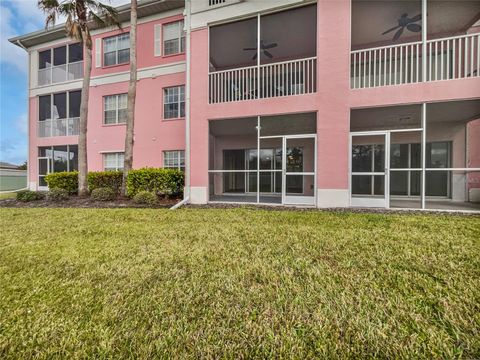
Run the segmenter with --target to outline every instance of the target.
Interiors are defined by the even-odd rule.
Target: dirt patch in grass
[[[174,205],[182,199],[175,198],[160,199],[157,205],[138,204],[134,203],[131,199],[120,197],[113,201],[95,201],[88,197],[71,196],[68,200],[62,201],[49,201],[45,199],[36,201],[26,202],[17,201],[16,199],[0,199],[0,207],[9,208],[168,208]]]

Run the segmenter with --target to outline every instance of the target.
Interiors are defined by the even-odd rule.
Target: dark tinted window
[[[59,93],[61,94],[56,94],[54,95],[54,99],[53,118],[58,118],[62,119],[66,118],[66,93]]]
[[[42,121],[48,119],[50,119],[51,115],[51,98],[50,94],[45,96],[40,96],[39,99],[39,120]]]
[[[73,44],[69,45],[69,61],[70,63],[80,61],[84,60],[83,59],[83,48],[80,43],[75,43],[77,44]]]
[[[69,117],[80,117],[80,113],[81,91],[74,91],[69,93]]]
[[[56,48],[53,50],[54,54],[54,66],[66,64],[66,47],[64,46],[62,47]]]
[[[46,50],[46,51],[39,52],[39,69],[43,69],[51,66],[51,52],[50,50]]]

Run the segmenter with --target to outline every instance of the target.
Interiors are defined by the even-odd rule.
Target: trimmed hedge
[[[57,202],[61,201],[68,200],[69,196],[69,194],[67,190],[60,188],[52,188],[47,192],[46,197],[47,201]]]
[[[27,202],[40,200],[44,199],[45,195],[43,192],[34,191],[26,190],[21,190],[16,193],[16,198],[18,201]]]
[[[155,193],[147,191],[140,191],[132,198],[133,202],[137,204],[142,204],[153,205],[157,204],[158,201],[157,196]]]
[[[76,194],[78,191],[78,171],[73,171],[71,172],[61,172],[51,173],[45,176],[45,181],[47,182],[49,189],[57,188],[66,190],[70,194]]]
[[[87,176],[88,188],[90,192],[98,188],[109,188],[113,190],[116,194],[120,193],[122,182],[123,172],[119,171],[99,171],[97,172],[89,172]]]
[[[91,193],[91,198],[96,201],[111,201],[115,200],[116,196],[116,194],[114,190],[110,188],[106,187],[107,188],[98,188],[94,189]]]
[[[130,198],[134,196],[139,192],[144,191],[152,192],[160,196],[180,196],[183,194],[184,180],[184,173],[181,171],[176,169],[154,168],[141,168],[143,169],[131,170],[127,177],[127,194]]]

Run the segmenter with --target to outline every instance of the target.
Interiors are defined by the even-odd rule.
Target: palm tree
[[[117,11],[111,6],[103,4],[95,0],[38,0],[38,6],[46,15],[46,28],[54,26],[58,17],[66,17],[65,30],[68,36],[73,39],[78,40],[82,43],[86,53],[84,57],[85,64],[83,81],[81,95],[79,132],[78,147],[78,165],[79,175],[78,179],[79,189],[79,195],[83,196],[87,194],[87,174],[88,170],[87,157],[87,128],[89,92],[92,62],[92,41],[89,27],[93,22],[99,27],[103,27],[113,25],[120,27]]]
[[[126,134],[125,141],[124,166],[121,192],[126,196],[126,183],[128,172],[132,169],[133,159],[134,133],[134,118],[136,94],[137,72],[137,55],[136,51],[137,31],[137,0],[131,0],[130,36],[130,76],[128,93],[127,108]]]

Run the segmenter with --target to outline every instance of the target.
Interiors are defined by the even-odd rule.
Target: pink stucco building
[[[227,202],[297,205],[323,207],[366,207],[480,210],[480,1],[388,0],[382,2],[367,0],[145,0],[139,2],[137,103],[135,121],[134,167],[176,167],[186,170],[185,195],[191,203]],[[80,92],[83,74],[83,51],[79,45],[66,38],[62,25],[25,35],[9,40],[28,51],[30,65],[29,92],[29,187],[36,190],[46,187],[44,176],[51,171],[76,170]],[[88,165],[90,170],[122,169],[125,128],[126,97],[129,75],[129,5],[118,7],[123,29],[93,29],[94,50],[88,121]]]

